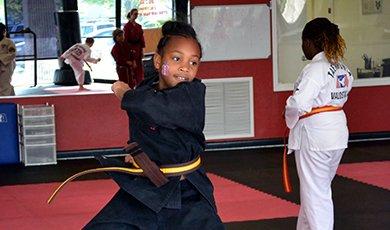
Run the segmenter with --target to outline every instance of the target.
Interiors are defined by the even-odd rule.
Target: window
[[[117,67],[110,53],[114,43],[112,37],[112,32],[116,29],[115,24],[115,0],[96,1],[86,0],[78,0],[78,9],[80,21],[80,30],[83,43],[87,37],[92,37],[96,40],[94,44],[91,48],[92,52],[92,57],[97,58],[101,58],[101,61],[95,65],[91,65],[93,71],[89,71],[93,79],[100,79],[117,80],[118,78],[115,68]]]
[[[34,61],[30,60],[25,61],[17,61],[13,76],[12,77],[12,85],[16,87],[29,87],[34,85],[34,78],[33,80],[34,72]],[[38,78],[37,81],[37,85],[52,84],[53,82],[53,78],[55,70],[59,68],[57,59],[48,59],[44,60],[37,60],[37,74]]]
[[[127,22],[126,15],[132,8],[138,8],[140,14],[137,21],[143,26],[146,43],[145,53],[154,51],[160,36],[160,27],[164,22],[173,18],[174,11],[173,0],[100,0],[78,0],[77,3],[80,22],[80,31],[82,42],[84,42],[86,37],[95,37],[95,43],[92,49],[92,57],[103,59],[96,65],[91,65],[94,70],[90,73],[94,79],[100,79],[117,80],[117,75],[115,69],[115,63],[110,53],[113,45],[112,32],[116,27],[116,23],[120,23],[122,27]],[[7,24],[9,32],[16,32],[28,27],[37,34],[37,46],[38,64],[37,69],[38,85],[47,83],[52,84],[55,70],[59,68],[57,59],[58,57],[57,45],[58,39],[57,29],[55,23],[53,13],[63,9],[62,4],[63,0],[0,0],[0,22]],[[33,85],[34,75],[32,56],[28,57],[23,55],[33,55],[33,37],[29,34],[12,34],[11,39],[15,42],[17,50],[17,66],[13,75],[12,85],[26,87]],[[116,15],[116,7],[121,7],[121,15]],[[5,10],[7,13],[7,18],[5,18]],[[121,6],[115,4],[121,2]]]
[[[54,20],[53,12],[57,11],[60,5],[58,0],[41,0],[37,1],[19,0],[12,0],[4,2],[7,12],[7,25],[10,32],[18,32],[25,28],[30,28],[37,36],[37,54],[38,58],[57,58],[57,33]],[[24,35],[22,34],[18,34],[18,41],[23,41]],[[29,41],[25,41],[27,46],[29,45]],[[24,55],[28,55],[25,51]],[[25,38],[29,40],[29,37]]]
[[[123,25],[128,21],[126,17],[128,13],[134,8],[138,9],[139,16],[138,14],[137,22],[141,25],[143,29],[151,29],[160,28],[164,22],[169,21],[167,20],[172,20],[173,16],[173,4],[172,0],[122,0],[121,8],[121,21]]]
[[[80,30],[82,38],[83,37],[84,37],[88,34],[92,32],[93,32],[93,26],[91,25],[81,25],[81,30]]]
[[[1,21],[4,25],[5,23],[5,17],[4,4],[4,0],[0,0],[0,23]]]
[[[106,24],[102,25],[98,25],[97,27],[97,30],[105,29],[106,28],[115,27],[114,24]]]
[[[292,90],[293,84],[302,69],[308,62],[304,61],[304,57],[301,47],[301,33],[304,26],[307,22],[316,17],[326,17],[339,26],[341,34],[345,40],[347,47],[344,61],[349,67],[355,77],[354,86],[390,85],[390,4],[385,5],[383,0],[335,0],[331,1],[313,0],[280,0],[278,1],[272,1],[273,35],[273,53],[274,91]],[[365,66],[365,62],[364,57],[370,65]]]
[[[22,0],[0,0],[0,18],[6,8],[7,13],[6,23],[10,33],[19,32],[25,28],[30,28],[36,35],[38,65],[37,69],[38,80],[39,84],[52,83],[52,79],[54,75],[54,70],[59,67],[57,60],[57,32],[54,23],[54,19],[53,12],[58,11],[61,7],[61,0],[38,0],[34,1]],[[11,34],[10,37],[14,42],[17,50],[16,65],[12,80],[12,84],[16,86],[30,86],[34,85],[34,72],[33,63],[34,45],[32,33],[26,33],[24,34]],[[54,59],[54,62],[46,61],[48,59]],[[47,71],[48,68],[53,71]]]

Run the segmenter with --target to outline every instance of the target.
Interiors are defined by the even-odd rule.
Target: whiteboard
[[[207,6],[197,6],[192,9],[191,14],[191,22],[198,36],[203,49],[203,54],[202,61],[216,61],[231,60],[254,59],[269,58],[271,53],[270,42],[270,8],[265,4],[251,4],[249,5],[229,5]]]

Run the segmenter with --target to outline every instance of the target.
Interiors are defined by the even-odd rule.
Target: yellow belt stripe
[[[67,179],[62,183],[58,187],[53,193],[47,201],[47,203],[51,203],[51,202],[60,190],[69,182],[83,175],[99,172],[119,172],[131,174],[137,174],[141,175],[144,171],[140,168],[135,168],[115,167],[104,167],[102,168],[98,168],[86,170],[75,174]],[[164,167],[159,169],[165,174],[172,174],[183,173],[197,167],[201,164],[201,158],[199,157],[198,156],[197,160],[190,164],[176,167]]]
[[[165,174],[169,174],[185,172],[195,168],[201,164],[201,159],[199,156],[198,159],[192,163],[188,165],[185,165],[176,167],[172,167],[160,168],[161,171]]]

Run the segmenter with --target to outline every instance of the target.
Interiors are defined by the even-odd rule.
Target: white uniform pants
[[[85,73],[83,69],[83,62],[75,59],[74,58],[71,58],[67,59],[66,63],[70,65],[72,68],[73,69],[76,80],[78,83],[78,85],[83,85],[84,83]]]
[[[345,149],[334,150],[330,151],[310,151],[308,145],[307,138],[303,137],[301,144],[301,149],[295,151],[295,157],[300,184],[300,200],[301,204],[298,219],[297,230],[332,230],[334,222],[333,204],[332,199],[331,183],[335,175],[342,156]]]
[[[15,95],[14,88],[11,84],[12,79],[12,75],[15,68],[15,64],[16,63],[12,62],[11,63],[5,66],[1,63],[0,64],[0,96],[13,96]]]

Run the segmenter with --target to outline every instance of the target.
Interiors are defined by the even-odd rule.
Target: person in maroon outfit
[[[116,70],[120,81],[127,83],[130,87],[130,88],[134,89],[135,85],[136,85],[135,74],[134,70],[136,66],[134,55],[131,51],[130,47],[127,42],[124,41],[124,33],[122,29],[117,29],[113,31],[113,39],[115,43],[111,51],[111,55],[112,55],[116,63]]]
[[[129,20],[125,25],[123,29],[124,30],[124,34],[125,40],[129,45],[134,55],[136,65],[134,69],[136,85],[138,85],[144,78],[144,71],[142,62],[143,54],[143,49],[145,46],[145,42],[143,34],[143,30],[141,26],[137,23],[135,21],[138,16],[138,10],[136,9],[132,9],[127,15],[127,19]]]

